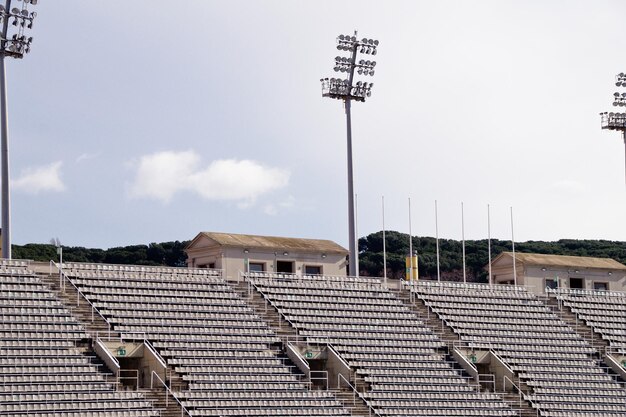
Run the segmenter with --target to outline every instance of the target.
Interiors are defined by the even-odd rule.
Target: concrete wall
[[[246,270],[246,262],[263,264],[266,272],[276,272],[276,265],[278,261],[294,262],[294,274],[303,275],[305,270],[305,266],[320,266],[324,275],[346,275],[345,255],[340,254],[315,252],[291,252],[287,250],[270,250],[224,247],[219,246],[206,239],[200,239],[193,247],[187,250],[188,258],[187,263],[189,267],[206,267],[214,262],[216,268],[223,270],[225,278],[229,280],[239,280],[239,273]],[[248,250],[247,254],[244,249]]]
[[[610,291],[626,291],[626,272],[617,270],[601,269],[574,269],[566,267],[545,267],[534,265],[526,265],[516,262],[517,281],[518,285],[525,285],[533,292],[537,294],[544,294],[546,286],[548,281],[553,281],[556,277],[558,281],[559,288],[570,288],[570,278],[577,278],[583,279],[584,283],[584,289],[590,290],[594,289],[594,283],[606,283]],[[500,265],[492,267],[492,272],[495,278],[495,283],[507,283],[513,281],[513,276],[512,259],[508,258],[500,259]]]

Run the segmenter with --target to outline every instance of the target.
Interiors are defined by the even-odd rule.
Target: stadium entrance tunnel
[[[94,342],[94,351],[107,368],[109,369],[122,388],[127,389],[150,388],[154,386],[160,386],[162,381],[166,381],[166,365],[161,358],[147,342],[116,340],[104,340],[97,338]]]
[[[303,343],[294,343],[288,342],[286,350],[289,358],[305,376],[307,380],[311,383],[312,387],[318,389],[337,389],[351,380],[352,373],[348,364],[331,345],[311,345]]]
[[[487,348],[472,348],[464,346],[455,346],[452,352],[452,356],[455,360],[473,379],[487,390],[494,392],[504,392],[510,387],[504,384],[507,377],[510,381],[514,379],[514,372],[494,351]]]

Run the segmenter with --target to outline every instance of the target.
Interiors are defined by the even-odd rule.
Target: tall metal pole
[[[517,285],[517,280],[516,263],[515,246],[514,239],[514,235],[513,214],[513,209],[514,208],[510,207],[511,228],[512,244],[513,265],[514,284]]]
[[[411,200],[412,199],[408,198],[408,206],[409,228],[409,260],[410,258],[409,267],[409,280],[413,282],[413,256],[412,235],[411,214]]]
[[[355,244],[356,248],[355,255],[355,261],[356,267],[354,276],[359,277],[359,272],[360,268],[359,261],[358,240],[358,196],[359,195],[355,194],[355,233],[356,239]]]
[[[464,207],[463,202],[461,202],[462,226],[462,252],[463,274],[463,282],[465,283],[467,282],[466,273],[466,261],[465,257],[466,255],[465,248],[464,227]]]
[[[8,136],[8,112],[7,89],[5,54],[1,52],[0,57],[0,119],[1,151],[2,179],[1,183],[2,201],[2,258],[11,259],[11,236],[10,213],[9,155]],[[2,38],[0,50],[4,51],[7,37],[9,21],[8,17],[5,17],[2,28]],[[5,9],[7,11],[11,10],[11,0],[6,0]]]
[[[489,277],[488,281],[491,286],[492,283],[492,275],[491,254],[491,242],[490,221],[490,206],[488,203],[487,207],[488,215],[488,267],[488,271]]]
[[[375,61],[366,60],[360,60],[358,66],[356,62],[357,53],[376,55],[379,41],[365,38],[360,41],[356,38],[357,34],[355,30],[354,36],[338,35],[337,40],[337,49],[341,51],[349,51],[351,57],[336,56],[334,71],[339,72],[348,72],[348,79],[324,78],[320,80],[322,84],[322,96],[343,100],[346,117],[347,151],[348,212],[348,235],[349,251],[348,262],[349,274],[358,274],[357,257],[357,241],[355,219],[354,186],[352,146],[351,105],[353,100],[364,102],[371,94],[372,83],[363,83],[359,81],[354,85],[355,68],[359,75],[374,75]]]
[[[383,274],[385,285],[387,282],[387,272],[386,251],[386,241],[385,220],[385,211],[384,196],[382,196],[382,222],[383,250]]]
[[[439,283],[441,281],[440,270],[440,255],[439,246],[438,225],[438,215],[437,200],[435,200],[435,219],[436,225],[435,223],[436,229],[436,255],[437,275],[437,279]]]
[[[353,172],[352,141],[351,116],[351,100],[348,95],[344,101],[345,105],[347,132],[347,164],[348,186],[348,207],[349,229],[349,267],[350,275],[358,275],[356,261],[356,236],[354,210],[354,195]],[[348,80],[348,84],[351,88],[354,78],[354,67],[356,60],[358,46],[354,45],[351,52],[351,69]]]

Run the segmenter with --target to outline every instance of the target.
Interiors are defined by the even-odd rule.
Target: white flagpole
[[[488,215],[488,272],[489,274],[488,281],[491,286],[492,283],[492,274],[491,253],[491,243],[490,222],[490,206],[488,203],[487,207]]]
[[[441,281],[440,270],[440,258],[438,228],[438,217],[437,200],[435,200],[435,206],[436,238],[436,249],[437,271],[437,281],[439,282]]]
[[[385,220],[385,213],[384,194],[382,197],[382,224],[383,228],[382,232],[383,236],[383,271],[384,281],[386,285],[387,279],[387,274],[386,253],[386,241]]]
[[[513,268],[514,284],[517,285],[516,261],[515,251],[514,234],[514,232],[513,213],[513,209],[514,208],[510,207],[511,228],[512,244],[513,264]]]
[[[358,234],[358,194],[355,193],[355,240],[356,238],[355,245],[356,248],[355,253],[355,263],[356,267],[355,274],[356,277],[359,277],[359,263]]]
[[[462,249],[463,271],[463,282],[465,283],[467,282],[466,271],[466,255],[465,248],[464,227],[464,205],[462,201],[461,203],[462,225]]]
[[[410,260],[409,275],[409,279],[412,283],[413,279],[413,271],[412,252],[413,254],[412,239],[411,218],[411,200],[412,199],[408,198],[409,220],[409,254]]]

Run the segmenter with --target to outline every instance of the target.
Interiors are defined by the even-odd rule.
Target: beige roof
[[[610,258],[601,258],[576,256],[554,255],[527,253],[516,253],[515,256],[517,261],[525,264],[532,265],[555,266],[564,267],[602,269],[622,270],[626,270],[626,266]],[[504,252],[498,256],[494,262],[499,258],[504,255],[512,256],[512,252]]]
[[[199,233],[215,241],[220,245],[227,247],[234,247],[279,250],[306,252],[313,252],[341,254],[346,255],[349,253],[346,249],[334,242],[329,240],[296,238],[248,235],[228,233],[206,232]]]

